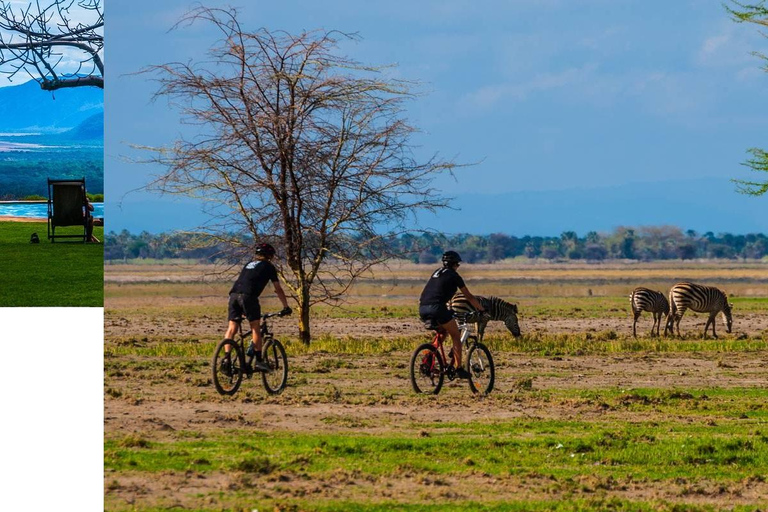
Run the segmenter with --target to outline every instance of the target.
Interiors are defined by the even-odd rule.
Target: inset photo
[[[101,1],[48,0],[40,2],[0,2],[0,306],[99,307],[103,306],[104,148],[104,121],[103,6]]]

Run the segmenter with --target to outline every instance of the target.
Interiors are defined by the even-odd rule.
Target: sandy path
[[[28,217],[6,216],[0,216],[0,222],[6,221],[11,222],[34,222],[43,223],[47,222],[47,218]]]

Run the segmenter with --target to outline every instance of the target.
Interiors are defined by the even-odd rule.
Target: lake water
[[[32,218],[36,217],[43,218],[47,218],[48,212],[47,207],[47,203],[0,203],[0,218],[4,216],[29,217]],[[104,207],[103,203],[92,203],[94,207],[93,217],[104,217]]]

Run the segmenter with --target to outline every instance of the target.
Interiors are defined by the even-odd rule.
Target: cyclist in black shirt
[[[485,313],[484,309],[474,296],[470,293],[461,277],[456,270],[462,261],[459,254],[454,251],[446,251],[442,257],[443,267],[435,271],[430,278],[420,297],[419,314],[422,321],[431,321],[438,325],[450,335],[453,341],[454,362],[457,376],[461,378],[468,378],[469,374],[461,365],[461,342],[458,326],[451,313],[446,306],[457,290],[461,291],[480,314]]]
[[[261,349],[262,345],[260,326],[261,309],[258,299],[268,282],[272,282],[276,293],[283,306],[282,315],[289,315],[292,309],[288,306],[286,297],[278,279],[277,271],[271,261],[275,254],[275,248],[269,244],[264,243],[257,246],[255,250],[255,260],[245,266],[230,291],[228,311],[229,324],[224,338],[234,342],[234,336],[237,331],[238,325],[237,320],[245,317],[251,325],[253,340],[254,370],[267,370],[268,368],[262,361]],[[230,346],[225,346],[227,353]]]

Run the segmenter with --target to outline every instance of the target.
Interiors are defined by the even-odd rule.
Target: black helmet
[[[457,252],[453,251],[446,251],[442,256],[442,261],[445,266],[453,265],[462,261],[461,257]]]
[[[255,251],[254,251],[256,255],[261,255],[270,258],[274,256],[276,252],[274,247],[267,243],[263,243],[256,246]]]

